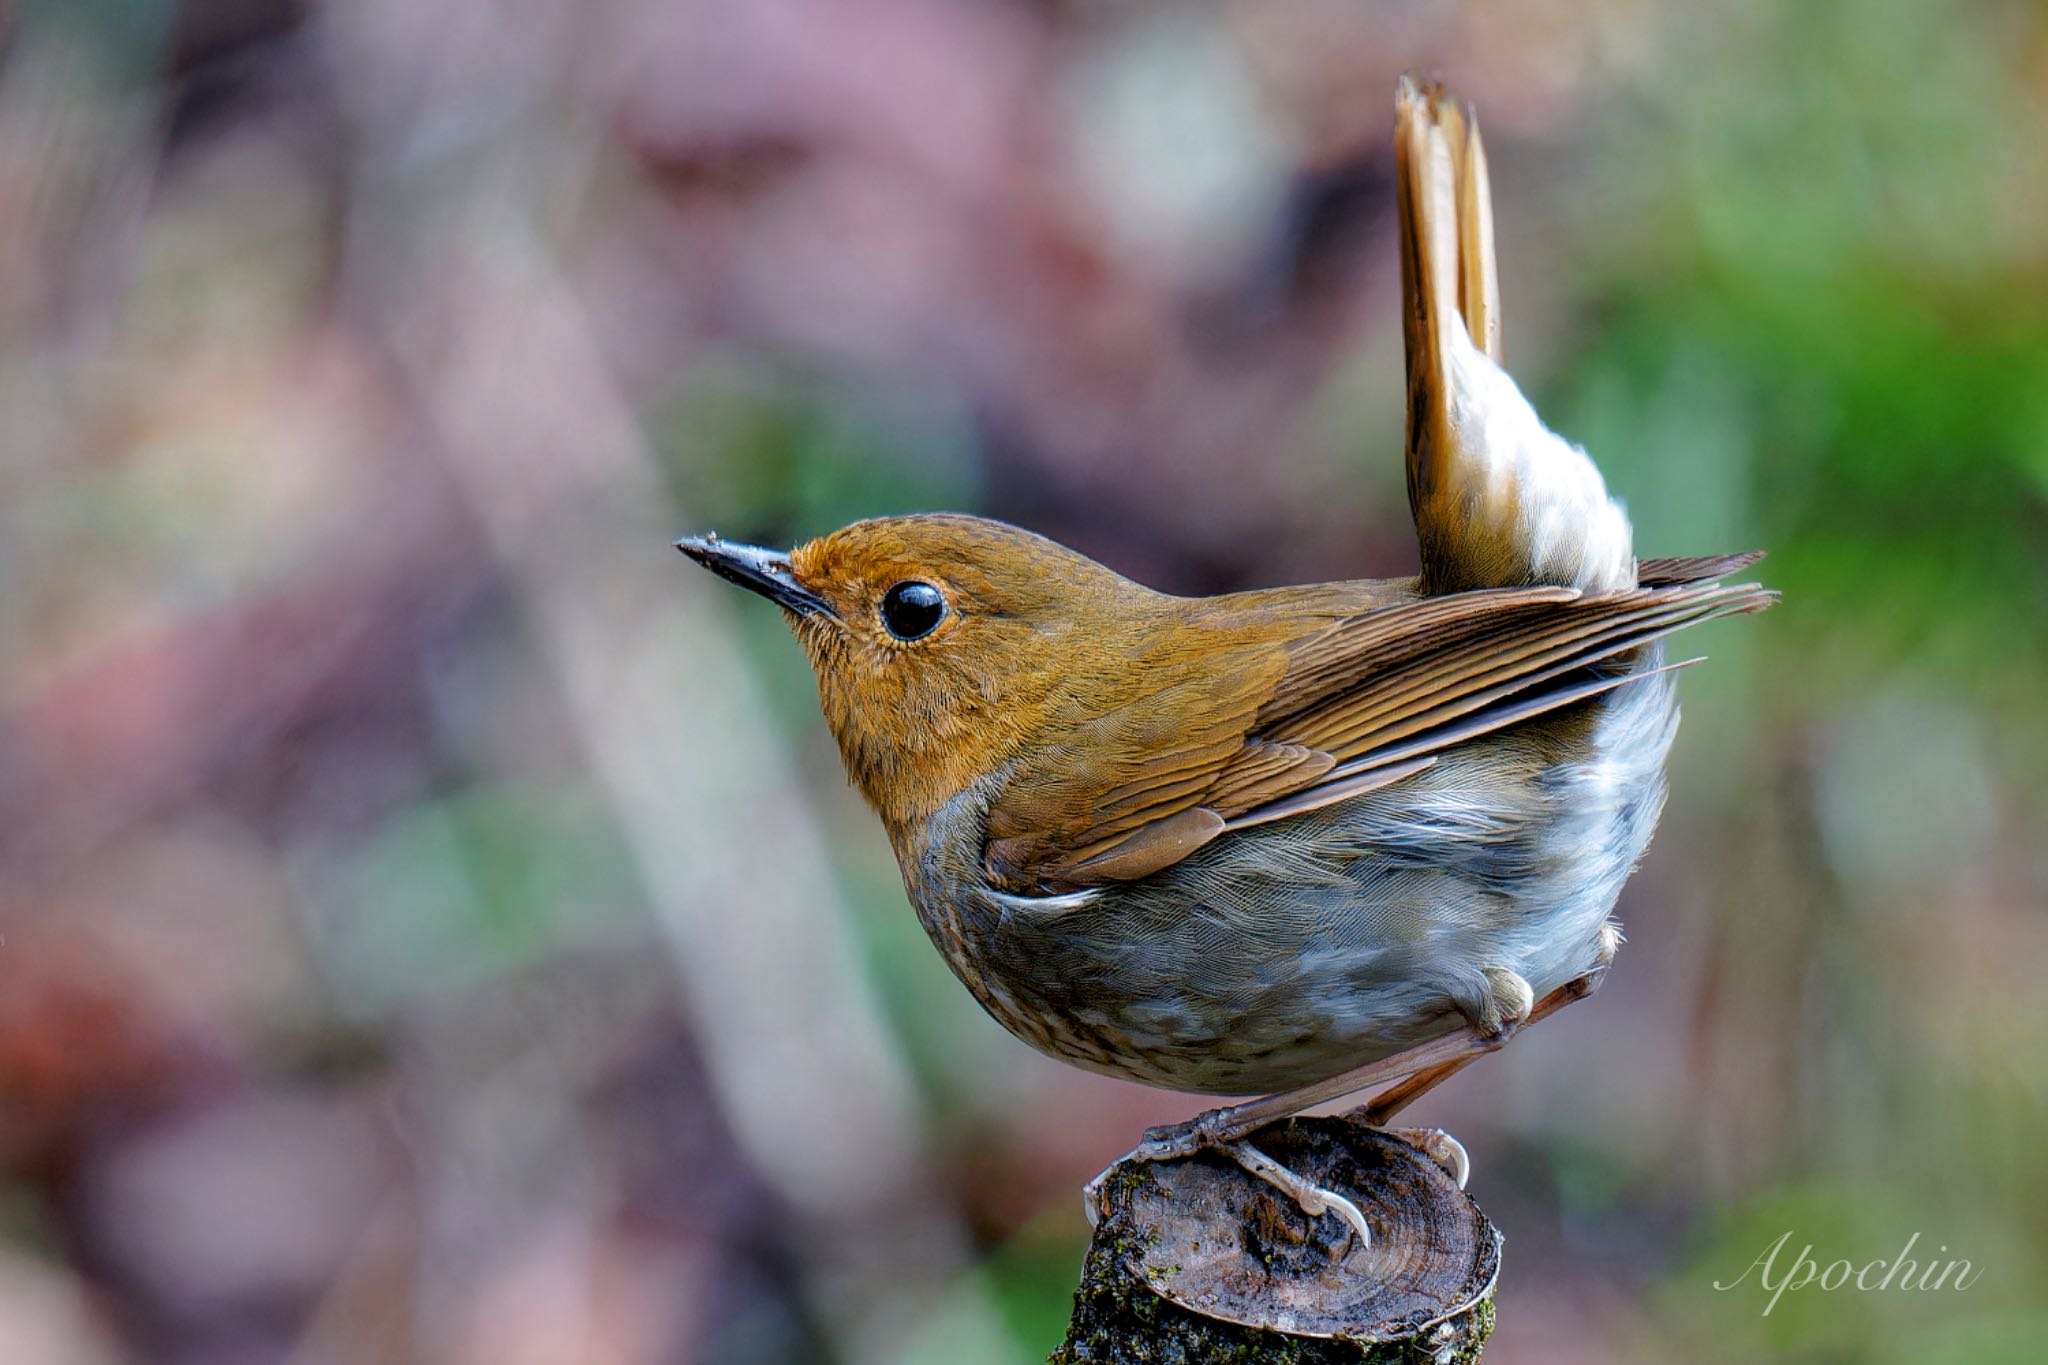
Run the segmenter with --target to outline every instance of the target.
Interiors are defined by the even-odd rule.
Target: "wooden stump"
[[[1124,1163],[1105,1181],[1106,1208],[1088,1252],[1067,1337],[1051,1358],[1055,1365],[1135,1365],[1284,1362],[1288,1365],[1462,1365],[1477,1360],[1491,1327],[1502,1236],[1447,1172],[1413,1146],[1348,1117],[1289,1119],[1254,1133],[1252,1142],[1282,1164],[1354,1199],[1374,1231],[1372,1246],[1363,1248],[1334,1213],[1311,1220],[1286,1196],[1216,1152],[1164,1163]]]

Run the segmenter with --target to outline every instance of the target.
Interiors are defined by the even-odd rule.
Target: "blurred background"
[[[2048,11],[2038,3],[1262,0],[1210,5],[1064,0],[17,0],[0,46],[0,1361],[48,1363],[1033,1362],[1058,1341],[1085,1240],[1080,1182],[1192,1100],[1064,1070],[984,1019],[921,936],[877,826],[845,786],[802,659],[775,613],[685,564],[668,542],[688,530],[787,544],[872,513],[957,508],[1025,522],[1158,587],[1191,592],[1413,570],[1399,459],[1403,400],[1388,138],[1396,73],[1441,74],[1481,109],[1496,175],[1510,364],[1553,425],[1595,452],[1653,556],[1767,548],[1778,610],[1701,632],[1662,835],[1622,901],[1631,941],[1602,993],[1462,1075],[1415,1111],[1468,1144],[1476,1194],[1510,1239],[1492,1361],[2023,1362],[2048,1345]],[[1981,1270],[1966,1292],[1720,1292],[1785,1232],[1821,1263],[1946,1253]]]

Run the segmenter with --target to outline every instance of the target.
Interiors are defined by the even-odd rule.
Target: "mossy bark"
[[[1477,1206],[1433,1160],[1401,1140],[1346,1117],[1289,1120],[1254,1133],[1251,1142],[1295,1171],[1353,1198],[1375,1231],[1371,1246],[1362,1246],[1333,1214],[1311,1220],[1288,1198],[1220,1154],[1207,1153],[1183,1161],[1120,1165],[1104,1183],[1100,1221],[1086,1257],[1067,1337],[1050,1359],[1056,1365],[1448,1365],[1476,1361],[1492,1328],[1501,1237]]]

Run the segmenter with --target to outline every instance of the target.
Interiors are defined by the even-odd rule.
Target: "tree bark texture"
[[[1087,1255],[1067,1337],[1050,1358],[1055,1365],[1443,1365],[1476,1362],[1492,1327],[1502,1236],[1439,1164],[1401,1139],[1346,1117],[1287,1119],[1256,1132],[1251,1143],[1295,1171],[1354,1199],[1374,1231],[1371,1246],[1362,1246],[1334,1213],[1311,1219],[1286,1195],[1246,1172],[1226,1155],[1210,1152],[1173,1162],[1121,1164],[1105,1180],[1102,1215]]]

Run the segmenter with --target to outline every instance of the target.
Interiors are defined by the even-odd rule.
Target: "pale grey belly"
[[[1263,1093],[1307,1083],[1401,1050],[1453,1027],[1486,987],[1482,969],[1501,966],[1522,974],[1538,997],[1592,969],[1602,928],[1623,883],[1648,843],[1663,799],[1663,766],[1677,718],[1668,674],[1627,686],[1592,704],[1449,752],[1431,769],[1393,787],[1301,817],[1224,836],[1173,868],[1129,885],[1046,902],[975,894],[951,926],[982,979],[970,984],[993,1015],[1032,1045],[1085,1067],[1177,1089],[1216,1094]]]

